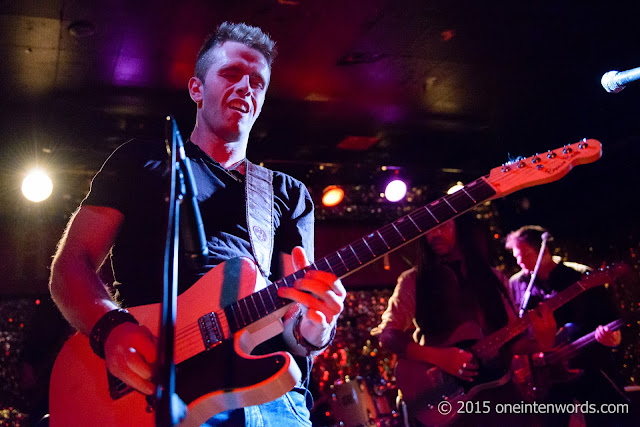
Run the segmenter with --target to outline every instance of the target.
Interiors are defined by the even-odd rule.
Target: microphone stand
[[[539,253],[537,259],[536,264],[533,271],[528,285],[522,298],[520,307],[519,312],[520,319],[523,315],[529,300],[531,292],[531,289],[536,278],[546,246],[546,244],[549,234],[546,232],[541,235],[542,241]]]
[[[175,119],[168,115],[166,126],[166,137],[165,141],[171,157],[171,168],[167,233],[164,262],[163,289],[163,297],[160,321],[160,333],[158,347],[158,358],[154,377],[157,382],[155,398],[156,404],[156,425],[161,427],[177,425],[186,414],[186,406],[175,392],[175,369],[174,352],[175,326],[177,307],[179,230],[180,223],[180,204],[188,192],[185,183],[185,173],[191,172],[184,154],[184,148]],[[189,192],[193,194],[195,188],[190,188]],[[180,154],[176,147],[180,145]],[[181,158],[177,158],[179,153]]]

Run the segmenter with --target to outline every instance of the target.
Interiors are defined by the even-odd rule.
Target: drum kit
[[[330,410],[330,417],[333,421],[332,425],[344,427],[361,427],[372,426],[383,427],[408,426],[402,412],[397,410],[397,389],[380,378],[375,380],[365,379],[359,376],[353,379],[337,380],[330,388],[329,406]]]

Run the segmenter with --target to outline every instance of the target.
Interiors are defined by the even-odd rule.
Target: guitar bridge
[[[223,341],[223,336],[222,331],[218,317],[215,312],[211,312],[201,317],[200,317],[198,322],[205,347],[208,350],[219,344]]]

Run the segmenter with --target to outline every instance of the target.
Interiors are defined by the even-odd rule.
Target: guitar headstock
[[[567,174],[576,165],[591,163],[600,158],[602,154],[602,146],[598,140],[586,138],[578,142],[557,149],[505,164],[491,170],[490,175],[484,179],[493,187],[497,194],[492,198],[499,198],[524,188],[548,183],[558,180]]]

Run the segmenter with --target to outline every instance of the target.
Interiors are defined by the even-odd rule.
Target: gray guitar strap
[[[266,278],[270,277],[274,242],[273,210],[274,206],[273,172],[267,168],[254,164],[247,160],[246,179],[246,214],[248,230],[252,252],[262,275]]]

